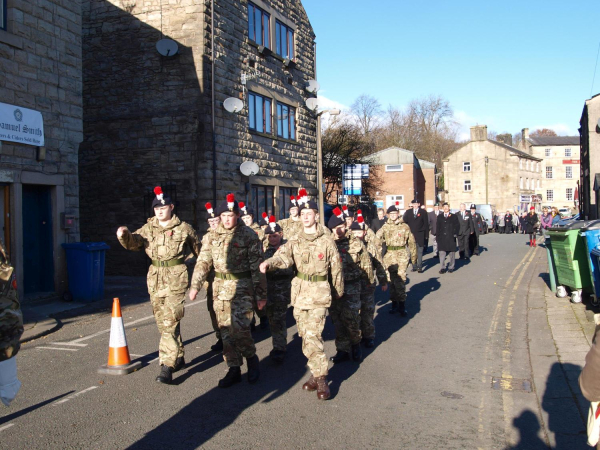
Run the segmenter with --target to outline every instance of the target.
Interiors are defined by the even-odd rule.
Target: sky
[[[600,41],[600,1],[574,0],[431,1],[405,0],[302,0],[317,37],[317,78],[321,86],[318,96],[323,100],[323,106],[347,109],[360,94],[376,97],[385,109],[389,105],[403,109],[411,100],[438,94],[448,100],[461,127],[459,138],[468,139],[470,125],[487,125],[489,131],[516,133],[523,129],[553,128],[559,135],[578,135],[579,122],[585,100],[589,98],[593,83],[593,95],[600,93],[600,68],[594,73]]]

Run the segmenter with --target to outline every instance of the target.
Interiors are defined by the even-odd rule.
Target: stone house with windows
[[[539,209],[540,204],[533,196],[541,178],[541,159],[531,155],[506,143],[488,139],[487,126],[483,125],[471,127],[471,140],[444,160],[444,190],[446,194],[446,200],[452,209],[458,209],[460,203],[490,204],[494,206],[497,211],[516,210],[521,211],[528,210],[532,205]]]
[[[201,231],[206,229],[205,202],[221,202],[229,191],[250,205],[258,216],[265,211],[284,219],[289,206],[289,197],[303,186],[316,195],[317,166],[316,143],[316,114],[305,107],[305,100],[314,95],[306,91],[307,81],[316,77],[315,34],[300,0],[145,0],[91,0],[83,3],[84,139],[80,149],[82,240],[105,241],[112,247],[107,253],[107,274],[140,274],[145,272],[147,261],[138,254],[121,249],[114,235],[117,225],[127,225],[133,229],[140,227],[152,213],[150,206],[153,186],[160,184],[176,200],[176,213]],[[240,171],[240,164],[250,160],[259,166],[258,173],[245,176]],[[224,106],[225,99],[240,99],[243,106],[230,113]],[[157,42],[165,39],[174,51],[168,54],[157,52]]]
[[[82,87],[81,2],[77,0],[48,0],[35,2],[26,0],[0,0],[0,237],[5,243],[15,269],[19,294],[25,304],[36,298],[63,294],[68,288],[65,253],[60,244],[79,241],[79,198],[78,149],[83,137]]]
[[[586,219],[596,219],[600,218],[600,93],[585,101],[580,121],[580,126],[579,130],[580,136],[580,192],[579,198],[581,203],[580,209]]]

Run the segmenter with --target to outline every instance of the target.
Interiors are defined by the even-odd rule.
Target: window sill
[[[250,129],[248,129],[248,132],[252,135],[254,135],[282,142],[299,145],[298,141],[278,137],[272,134],[260,132]]]
[[[258,47],[263,47],[263,51],[258,51],[258,52],[260,56],[265,57],[273,55],[273,51],[269,48],[265,46],[263,46],[254,41],[249,38],[246,38],[246,42],[253,47],[254,47],[258,50],[260,48]]]
[[[298,141],[289,139],[286,139],[281,137],[277,137],[275,138],[279,141],[288,143],[293,144],[298,144]]]
[[[0,30],[0,43],[3,43],[19,49],[23,49],[23,45],[22,38],[14,35],[4,30]]]

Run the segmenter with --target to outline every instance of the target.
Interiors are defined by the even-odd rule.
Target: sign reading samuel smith
[[[41,112],[8,104],[0,103],[0,141],[7,141],[36,146],[44,146],[44,137],[43,118]]]

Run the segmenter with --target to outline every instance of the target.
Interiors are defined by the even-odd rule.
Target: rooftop
[[[538,137],[530,137],[526,140],[534,146],[560,146],[573,145],[580,146],[580,136],[540,136]]]
[[[494,144],[507,149],[519,156],[525,158],[537,161],[542,161],[542,159],[534,157],[531,155],[516,148],[501,142],[490,139],[488,139],[488,141],[493,143]]]

